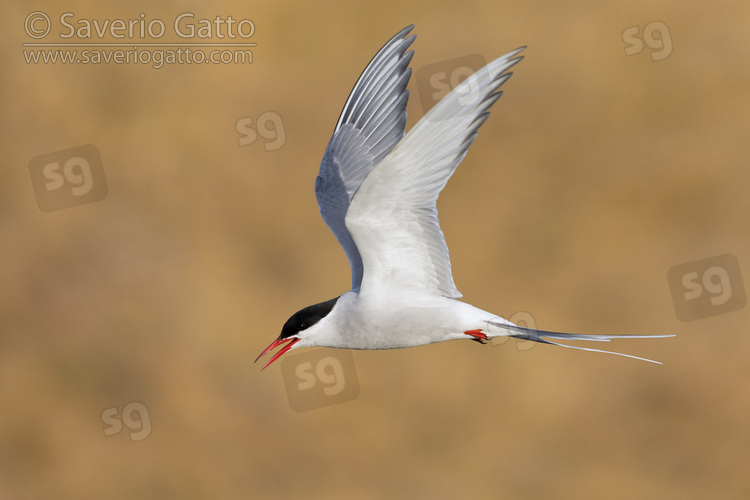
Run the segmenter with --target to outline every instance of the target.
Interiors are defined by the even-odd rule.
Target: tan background
[[[127,7],[82,1],[6,6],[2,22],[2,180],[0,184],[0,498],[571,498],[749,498],[750,390],[748,383],[748,308],[687,323],[677,320],[667,279],[671,266],[728,253],[735,253],[750,283],[748,136],[750,129],[750,8],[744,2],[513,2],[455,1],[355,3],[348,1],[292,6],[290,2],[137,3]],[[319,161],[349,90],[369,59],[390,36],[409,23],[416,23],[413,68],[476,53],[489,60],[526,43],[526,56],[439,204],[457,283],[467,301],[505,316],[529,310],[540,328],[589,333],[677,333],[677,339],[621,342],[607,346],[664,361],[664,366],[546,346],[519,352],[512,341],[500,348],[455,341],[408,350],[353,353],[362,392],[355,401],[301,413],[291,411],[278,365],[261,373],[252,361],[277,335],[287,317],[301,307],[347,291],[349,274],[346,258],[318,215],[312,187]],[[37,9],[55,19],[68,10],[78,19],[171,19],[187,10],[200,17],[251,18],[257,26],[253,65],[193,66],[25,64],[22,52],[24,18]],[[105,200],[45,214],[37,208],[27,166],[32,157],[90,143],[100,149],[110,191]],[[154,430],[146,440],[130,442],[127,431],[106,438],[100,412],[133,401],[145,403]],[[281,149],[267,153],[260,142],[240,148],[235,122],[269,111],[281,116],[288,139]],[[622,31],[654,21],[668,24],[674,52],[663,61],[652,61],[648,51],[626,57]],[[409,126],[423,114],[413,78]]]

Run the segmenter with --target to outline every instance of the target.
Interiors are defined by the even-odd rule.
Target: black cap
[[[337,297],[328,301],[316,304],[303,308],[291,316],[283,326],[279,339],[287,338],[296,334],[301,331],[305,330],[318,322],[324,317],[328,315],[335,305],[339,297]]]

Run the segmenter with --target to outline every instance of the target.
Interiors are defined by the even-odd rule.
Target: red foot
[[[488,339],[487,335],[485,333],[478,329],[474,330],[471,330],[463,332],[471,337],[475,337],[471,340],[479,340],[479,341]]]

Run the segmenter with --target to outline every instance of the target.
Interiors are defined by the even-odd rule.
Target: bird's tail
[[[582,350],[612,354],[650,362],[660,364],[660,362],[627,354],[560,343],[555,341],[561,340],[566,341],[592,341],[607,342],[613,339],[633,339],[674,337],[676,335],[609,335],[579,334],[556,332],[540,330],[518,326],[500,317],[487,322],[489,326],[487,333],[487,337],[495,337],[506,336],[541,343]]]

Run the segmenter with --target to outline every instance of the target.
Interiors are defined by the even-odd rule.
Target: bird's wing
[[[402,30],[387,42],[370,62],[356,83],[344,107],[324,155],[315,185],[316,195],[322,217],[342,246],[350,262],[352,278],[352,289],[358,292],[363,274],[362,259],[345,223],[345,218],[353,197],[368,174],[393,148],[404,135],[406,120],[406,106],[409,94],[406,88],[411,72],[409,64],[414,51],[405,52],[416,36],[405,37],[412,30],[413,25]]]
[[[364,271],[361,293],[380,293],[389,290],[407,290],[453,298],[462,297],[453,281],[448,249],[439,224],[436,202],[439,194],[477,136],[478,129],[489,115],[488,110],[501,95],[498,89],[512,74],[505,72],[523,58],[516,57],[523,47],[490,63],[465,80],[430,110],[368,175],[353,198],[346,215],[346,225],[361,255]]]

